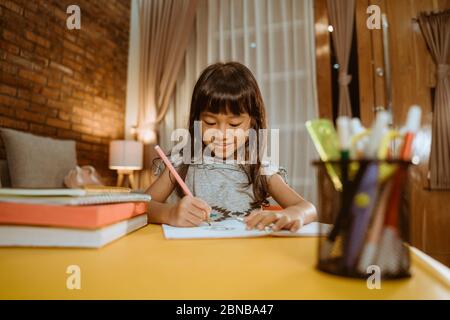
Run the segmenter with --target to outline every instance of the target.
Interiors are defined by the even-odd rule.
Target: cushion
[[[0,159],[0,187],[11,187],[11,185],[7,163],[7,161],[2,159],[1,161]]]
[[[43,137],[10,129],[5,129],[0,129],[5,147],[10,176],[11,182],[11,186],[15,188],[57,188],[64,187],[63,181],[66,174],[77,165],[76,160],[76,154],[75,141],[67,140],[59,140],[51,138]]]

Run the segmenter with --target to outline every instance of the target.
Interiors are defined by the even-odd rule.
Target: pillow
[[[0,160],[0,187],[11,187],[8,168],[6,159],[5,161],[4,159]]]
[[[59,140],[51,138],[43,137],[10,129],[1,128],[1,132],[5,147],[11,182],[11,186],[15,188],[60,188],[64,187],[64,178],[67,173],[77,165],[76,160],[76,154],[75,141],[65,140]]]

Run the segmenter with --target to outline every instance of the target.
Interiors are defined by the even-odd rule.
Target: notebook
[[[20,224],[65,227],[95,229],[126,219],[136,216],[147,212],[148,202],[135,202],[111,204],[80,206],[67,206],[43,205],[0,202],[0,224]]]
[[[133,191],[130,188],[107,186],[88,185],[83,188],[17,188],[0,188],[0,195],[28,196],[83,196],[102,193],[129,193]]]
[[[0,226],[0,246],[41,247],[68,247],[91,248],[99,248],[140,228],[147,224],[147,215],[143,214],[136,217],[116,223],[100,229],[90,230],[63,228],[42,227],[22,226]]]
[[[245,238],[271,236],[284,237],[313,237],[325,235],[330,231],[331,225],[314,222],[304,226],[298,232],[294,233],[285,230],[274,232],[268,228],[264,231],[254,230],[246,230],[246,224],[235,219],[228,219],[218,222],[212,222],[211,226],[204,224],[198,227],[188,228],[184,228],[174,227],[166,225],[162,225],[164,235],[166,239],[204,239],[227,238]]]
[[[129,202],[149,202],[151,199],[150,195],[142,193],[107,193],[101,194],[79,196],[48,196],[30,197],[20,196],[0,195],[0,202],[8,202],[28,204],[37,204],[60,205],[67,205],[71,206],[99,204]]]
[[[0,188],[0,195],[3,196],[9,196],[7,195],[14,196],[84,196],[88,194],[87,190],[81,189],[57,188],[52,189],[42,188]]]

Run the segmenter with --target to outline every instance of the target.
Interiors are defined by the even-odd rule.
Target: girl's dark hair
[[[200,121],[200,113],[207,112],[218,114],[232,113],[237,115],[248,113],[251,118],[251,128],[256,131],[256,140],[259,147],[265,147],[265,141],[260,141],[259,129],[266,129],[267,127],[264,102],[256,80],[250,70],[242,64],[237,62],[230,62],[226,63],[216,63],[207,67],[200,76],[194,88],[191,103],[188,128],[189,126],[190,137],[194,137],[194,121]],[[248,178],[248,186],[252,184],[255,201],[251,204],[254,208],[263,205],[267,205],[268,191],[266,176],[260,174],[261,165],[260,152],[256,151],[255,156],[257,163],[241,165]],[[183,164],[179,171],[182,177],[186,178],[187,170],[189,165]],[[177,185],[177,191],[180,196],[183,194],[181,188]],[[194,150],[194,139],[191,139],[191,150]],[[245,146],[248,160],[248,140]]]

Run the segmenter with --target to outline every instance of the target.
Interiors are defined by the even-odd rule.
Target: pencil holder
[[[342,189],[335,193],[333,201],[339,205],[332,206],[334,209],[327,221],[332,222],[333,226],[324,237],[319,238],[317,269],[336,275],[357,278],[366,278],[378,270],[382,279],[398,279],[410,276],[410,260],[409,249],[406,243],[409,242],[409,210],[403,201],[410,162],[405,161],[355,160],[339,160],[341,161],[313,162],[319,170],[330,172],[331,165],[342,183]]]

